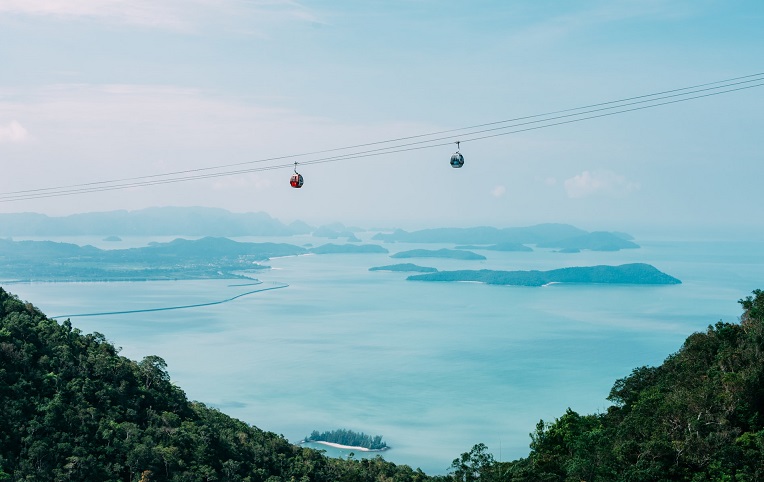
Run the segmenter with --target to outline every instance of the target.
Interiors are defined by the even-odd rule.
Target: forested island
[[[326,442],[335,444],[349,448],[357,448],[375,451],[382,451],[390,448],[382,439],[382,435],[370,436],[362,432],[356,432],[345,429],[338,429],[338,430],[319,432],[315,430],[303,440],[306,442]]]
[[[660,271],[649,264],[634,263],[617,266],[572,267],[545,271],[517,271],[471,270],[443,271],[409,276],[407,280],[420,281],[467,281],[498,285],[533,286],[543,286],[552,283],[590,283],[613,284],[680,284],[680,280]]]
[[[438,250],[418,249],[403,251],[394,254],[389,257],[393,258],[440,258],[466,260],[485,260],[486,257],[470,251],[450,249],[443,248]]]
[[[546,241],[537,243],[537,247],[544,248],[559,248],[570,252],[574,250],[609,251],[617,251],[623,249],[636,249],[640,246],[625,237],[629,235],[621,233],[597,232],[592,232],[583,235],[551,241]]]
[[[48,241],[15,241],[0,238],[0,281],[133,281],[179,279],[225,279],[246,278],[246,271],[269,269],[267,265],[260,264],[271,257],[304,254],[307,250],[297,246],[281,243],[242,243],[223,238],[206,237],[196,240],[178,239],[165,243],[152,243],[148,246],[139,248],[105,250],[94,247]]]
[[[0,238],[0,281],[11,282],[52,281],[132,281],[194,279],[228,279],[249,278],[247,272],[270,268],[262,262],[274,257],[292,256],[310,253],[319,254],[388,253],[387,249],[379,245],[331,244],[308,248],[282,243],[264,243],[238,242],[225,238],[205,237],[200,239],[190,240],[180,238],[164,243],[152,242],[146,247],[106,250],[90,246],[48,241],[16,241]]]
[[[642,366],[615,382],[608,398],[613,404],[603,412],[583,416],[570,409],[552,422],[539,421],[531,435],[529,456],[511,462],[496,461],[483,443],[453,460],[449,475],[432,477],[404,465],[394,465],[378,457],[370,460],[332,459],[315,450],[291,444],[281,436],[261,430],[187,398],[181,389],[171,382],[164,359],[149,355],[138,363],[123,357],[100,333],[84,334],[66,321],[59,323],[0,288],[0,467],[0,480],[75,480],[83,482],[122,481],[176,482],[209,480],[342,482],[389,480],[400,482],[451,481],[455,482],[620,481],[664,480],[685,481],[759,481],[764,480],[764,292],[757,290],[740,302],[744,311],[739,324],[719,322],[689,336],[679,350],[658,367]]]

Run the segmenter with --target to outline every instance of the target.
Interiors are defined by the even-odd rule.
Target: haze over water
[[[367,268],[397,263],[386,254],[297,256],[273,259],[268,263],[275,269],[254,274],[268,286],[284,282],[290,287],[248,295],[223,304],[181,310],[72,318],[73,325],[86,332],[99,331],[133,360],[154,354],[164,357],[173,380],[190,398],[220,408],[223,412],[297,442],[312,431],[345,428],[382,436],[393,449],[382,454],[387,460],[412,465],[433,474],[444,473],[453,459],[479,442],[487,444],[497,459],[508,460],[527,455],[530,433],[540,418],[551,422],[569,407],[582,414],[605,410],[611,384],[638,366],[660,364],[688,335],[718,321],[736,322],[741,311],[736,301],[761,285],[764,263],[759,242],[680,242],[637,239],[641,249],[612,252],[558,253],[540,249],[530,253],[481,252],[488,260],[413,259],[416,264],[444,269],[551,269],[563,267],[644,262],[682,280],[681,286],[553,285],[540,288],[493,286],[474,283],[433,283],[405,281],[407,273],[369,272]],[[111,283],[42,283],[5,285],[5,289],[34,304],[50,316],[157,308],[217,301],[254,289],[238,280]],[[154,239],[127,239],[118,246],[80,237],[74,242],[119,247],[143,245]],[[295,244],[322,244],[325,240],[305,236],[278,240]],[[409,249],[453,246],[384,244],[393,253]],[[238,238],[244,241],[270,241],[274,238]]]

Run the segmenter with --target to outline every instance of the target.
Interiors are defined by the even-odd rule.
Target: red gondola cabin
[[[291,187],[296,188],[300,188],[302,187],[304,182],[303,177],[302,175],[296,172],[291,176],[290,181],[290,183]]]

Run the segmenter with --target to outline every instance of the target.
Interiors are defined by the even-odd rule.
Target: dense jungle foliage
[[[529,457],[502,464],[494,460],[481,443],[454,461],[452,468],[454,478],[463,481],[698,481],[764,481],[764,292],[755,289],[753,295],[739,301],[744,310],[739,324],[719,322],[709,327],[705,333],[696,333],[687,338],[680,350],[667,358],[660,367],[638,367],[628,376],[615,382],[608,398],[613,404],[605,414],[581,415],[569,409],[552,423],[539,422],[531,436]]]
[[[326,458],[321,452],[293,445],[282,437],[231,418],[200,403],[188,401],[182,391],[171,383],[163,359],[152,355],[137,363],[124,357],[98,333],[84,335],[67,321],[60,324],[0,288],[0,480],[21,481],[271,481],[359,481],[363,482],[444,481],[696,481],[764,481],[764,292],[758,290],[740,302],[744,310],[740,323],[718,323],[690,336],[679,350],[658,367],[641,367],[615,383],[608,398],[614,404],[604,413],[583,416],[570,409],[552,423],[540,421],[531,435],[530,456],[511,462],[497,462],[482,443],[454,460],[448,477],[430,477],[405,465],[399,466],[380,459],[348,460]]]
[[[0,288],[0,460],[0,480],[19,481],[142,481],[269,481],[417,481],[432,480],[420,471],[376,459],[368,460],[344,460],[327,458],[319,451],[292,445],[284,438],[238,421],[200,403],[188,401],[183,391],[171,383],[164,360],[153,355],[137,363],[119,355],[117,349],[100,334],[83,334],[66,320],[61,324],[47,318],[31,304],[23,302]]]

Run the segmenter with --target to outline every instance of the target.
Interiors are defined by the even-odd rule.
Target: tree
[[[464,453],[458,458],[453,460],[451,467],[453,479],[460,482],[465,482],[488,481],[492,480],[492,469],[494,465],[494,459],[492,454],[488,450],[487,446],[481,443],[477,443],[469,452]]]
[[[752,292],[754,296],[748,296],[745,298],[738,301],[745,310],[742,319],[744,323],[749,320],[753,320],[764,321],[764,291],[757,289]]]

